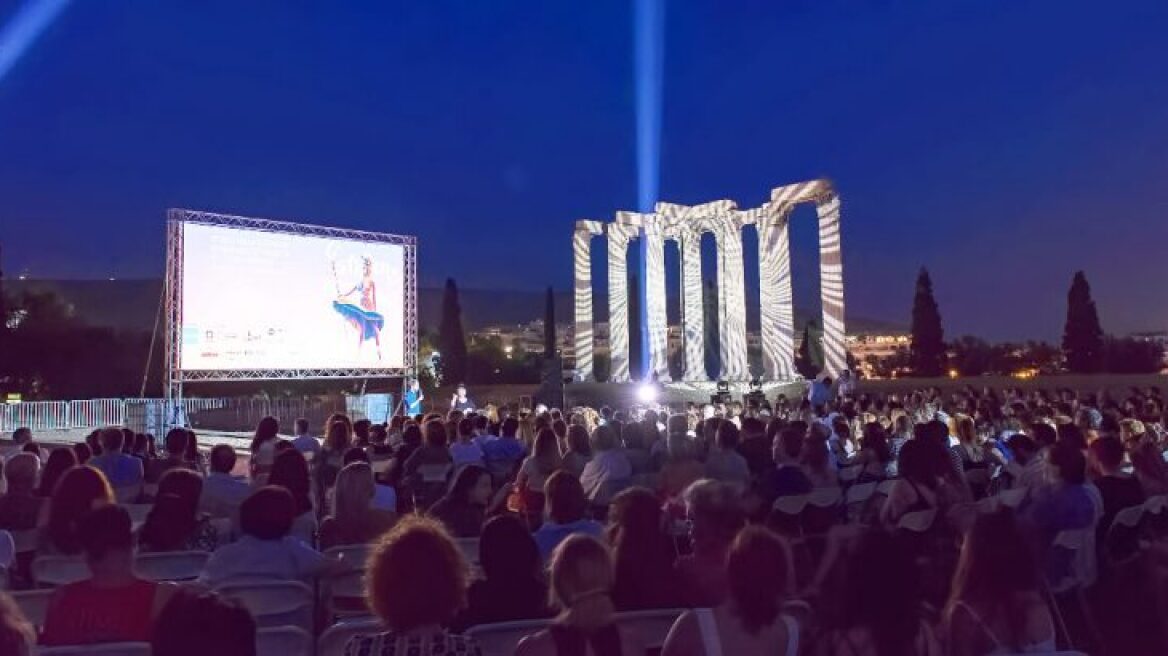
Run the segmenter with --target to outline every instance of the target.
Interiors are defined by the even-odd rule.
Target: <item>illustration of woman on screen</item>
[[[382,357],[380,343],[380,333],[384,325],[384,316],[377,311],[376,287],[372,274],[372,260],[368,257],[362,257],[363,266],[361,280],[346,292],[342,293],[337,274],[335,260],[333,264],[334,281],[337,291],[337,299],[333,301],[333,308],[356,330],[358,337],[357,347],[358,357],[365,341],[372,339],[375,343],[378,362]]]

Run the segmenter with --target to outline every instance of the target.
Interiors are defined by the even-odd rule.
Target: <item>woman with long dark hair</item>
[[[214,551],[218,545],[219,537],[216,529],[209,519],[197,512],[204,480],[196,473],[186,469],[176,468],[165,472],[159,481],[157,496],[138,537],[141,550],[151,552],[176,551]]]
[[[271,416],[265,416],[257,425],[250,447],[250,455],[249,467],[252,480],[258,486],[266,484],[275,458],[275,447],[278,439],[279,425],[278,420]]]
[[[47,462],[41,472],[40,482],[37,492],[38,496],[50,498],[57,483],[65,471],[78,464],[77,457],[73,449],[59,448],[50,452]]]
[[[469,538],[478,537],[482,530],[487,506],[490,501],[492,492],[492,480],[490,474],[485,468],[475,465],[468,465],[460,469],[451,486],[449,492],[428,509],[428,514],[444,524],[454,538]]]
[[[112,487],[101,471],[89,466],[75,466],[65,471],[55,488],[49,501],[47,522],[41,537],[41,545],[37,551],[43,554],[75,555],[81,552],[82,546],[78,536],[78,523],[82,517],[98,507],[115,503]]]
[[[1042,594],[1041,573],[1034,554],[1011,510],[1007,508],[991,514],[979,514],[965,540],[943,617],[952,656],[981,656],[993,653],[1047,653],[1056,651],[1055,629],[1051,613]]]
[[[543,563],[535,542],[524,524],[515,517],[504,515],[489,519],[483,527],[479,543],[479,561],[484,577],[473,582],[468,589],[468,606],[456,625],[461,626],[546,617],[551,613],[547,605],[547,585],[543,572]]]
[[[311,487],[308,463],[303,454],[293,449],[285,449],[276,456],[269,479],[269,485],[282,487],[290,492],[294,501],[295,518],[290,533],[293,537],[299,538],[308,545],[313,545],[317,527],[317,522],[311,497]]]
[[[674,607],[678,602],[678,593],[672,564],[677,552],[671,539],[665,532],[666,519],[657,498],[650,490],[643,488],[631,488],[618,493],[611,503],[608,516],[607,539],[613,553],[615,573],[613,600],[619,610],[631,610]]]

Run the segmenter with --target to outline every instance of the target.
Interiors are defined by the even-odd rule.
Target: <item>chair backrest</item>
[[[313,656],[315,647],[312,635],[303,629],[293,626],[264,627],[257,631],[256,642],[256,656]]]
[[[896,483],[896,479],[886,479],[881,481],[877,484],[876,493],[881,495],[888,496],[891,492]]]
[[[133,502],[138,499],[142,491],[142,486],[140,485],[134,485],[118,487],[113,487],[114,497],[118,503],[126,506],[137,505],[149,505],[147,504],[134,504]],[[133,521],[133,515],[131,512],[131,517]]]
[[[773,509],[778,512],[787,515],[796,515],[800,514],[808,503],[808,495],[788,495],[779,497],[774,501]]]
[[[142,553],[137,556],[135,562],[135,569],[139,576],[155,581],[188,581],[198,578],[210,557],[209,552],[197,551],[177,551],[173,552]]]
[[[476,566],[479,562],[479,552],[480,540],[477,536],[473,538],[456,538],[455,540],[468,563]]]
[[[120,642],[116,643],[107,643],[53,647],[40,647],[35,653],[41,656],[151,656],[151,647],[149,643],[141,642]]]
[[[848,489],[845,498],[845,502],[848,506],[863,503],[870,499],[876,491],[878,483],[874,481],[870,482],[853,485]]]
[[[1086,528],[1060,531],[1054,538],[1053,547],[1071,551],[1071,571],[1069,576],[1061,581],[1052,581],[1049,583],[1051,591],[1058,593],[1077,587],[1088,587],[1095,582],[1097,575],[1097,563],[1095,549],[1095,527],[1091,526]]]
[[[347,644],[354,636],[374,634],[385,631],[379,620],[372,619],[342,621],[332,625],[321,634],[317,642],[317,656],[343,656]]]
[[[252,613],[259,627],[295,626],[311,630],[313,624],[314,592],[307,585],[294,581],[270,581],[272,582],[228,583],[217,587],[215,591],[225,597],[236,599]]]
[[[901,529],[917,533],[922,533],[929,530],[932,526],[937,513],[936,509],[925,509],[904,514],[899,520],[897,526]]]
[[[831,507],[839,504],[842,498],[842,490],[838,487],[825,487],[814,489],[811,493],[807,495],[807,504],[813,506],[820,508]]]
[[[31,567],[32,578],[36,585],[42,587],[54,587],[86,579],[90,574],[88,567],[83,557],[79,556],[40,556],[33,560]]]
[[[327,550],[324,556],[342,563],[342,568],[324,581],[325,595],[333,613],[340,616],[357,615],[367,615],[368,611],[364,602],[364,578],[366,561],[369,551],[369,545],[338,546]]]
[[[38,630],[43,627],[50,599],[55,591],[47,588],[46,590],[13,591],[9,593],[13,598],[22,613]]]
[[[423,482],[427,484],[444,484],[452,468],[451,464],[427,464],[418,466],[417,471]]]
[[[125,509],[129,515],[133,525],[138,526],[144,523],[151,509],[153,508],[153,504],[121,503],[120,505]]]
[[[1145,504],[1141,504],[1124,508],[1117,512],[1113,519],[1112,524],[1108,530],[1113,530],[1117,527],[1134,528],[1138,526],[1142,518],[1145,511]]]
[[[660,609],[624,612],[616,614],[615,620],[619,625],[635,632],[641,636],[644,646],[650,650],[660,649],[677,618],[687,609],[681,608],[673,609]]]
[[[857,479],[862,469],[861,465],[850,465],[839,470],[839,480],[843,483],[849,483]]]
[[[522,621],[505,622],[473,626],[464,633],[476,641],[482,652],[482,656],[513,656],[520,640],[527,635],[534,633],[544,628],[549,624],[551,620],[520,620]]]
[[[37,550],[39,539],[39,531],[36,529],[29,529],[25,530],[15,530],[11,531],[15,551],[17,554],[33,552]]]
[[[371,459],[371,468],[375,474],[382,474],[388,470],[393,461],[391,457],[382,456]]]
[[[999,493],[996,498],[1000,504],[1014,509],[1018,508],[1025,499],[1028,491],[1026,488],[1012,488]]]

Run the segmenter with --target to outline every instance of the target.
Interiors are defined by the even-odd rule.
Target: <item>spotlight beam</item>
[[[638,212],[651,213],[658,199],[660,179],[660,147],[662,124],[662,110],[665,0],[633,0],[633,9],[636,122],[636,140]],[[641,351],[640,355],[642,374],[647,379],[651,377],[649,359],[649,340],[647,265],[647,239],[642,228],[639,247],[640,259],[638,268],[639,282],[640,335]]]
[[[70,0],[27,0],[0,31],[0,82],[21,57],[52,22],[58,17],[68,4]]]

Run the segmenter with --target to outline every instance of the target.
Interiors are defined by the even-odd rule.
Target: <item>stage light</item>
[[[29,0],[18,10],[0,31],[0,81],[7,73],[34,42],[65,8],[70,0]]]
[[[658,398],[658,391],[656,386],[652,384],[646,383],[641,385],[637,389],[637,397],[640,402],[648,404],[651,404],[656,402]]]

